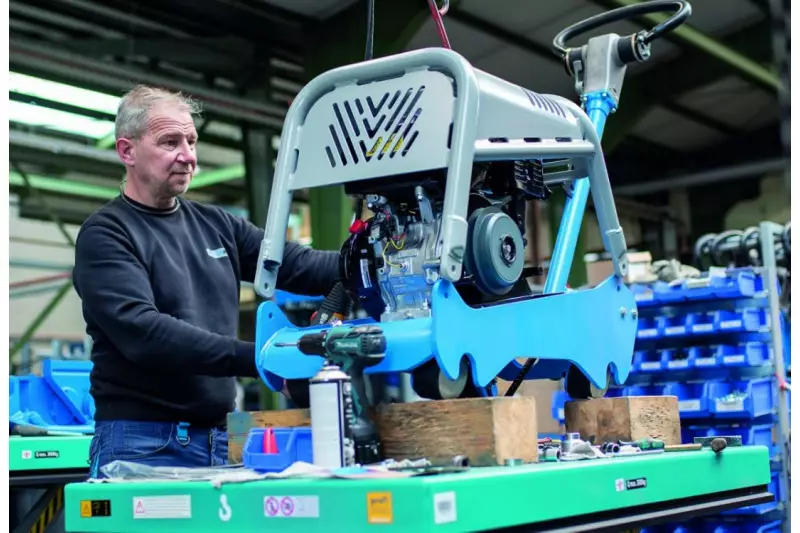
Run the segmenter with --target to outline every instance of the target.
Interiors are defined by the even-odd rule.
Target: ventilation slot
[[[426,86],[399,91],[387,92],[377,98],[370,96],[332,104],[335,122],[328,125],[333,145],[326,146],[325,151],[331,167],[335,168],[339,162],[345,167],[348,163],[359,164],[362,156],[365,163],[374,159],[381,160],[386,156],[393,158],[399,154],[402,158],[407,154],[420,132],[414,127],[422,113],[422,108],[418,104]]]
[[[534,106],[560,117],[566,118],[566,114],[561,106],[551,99],[528,90],[523,89],[529,99]]]

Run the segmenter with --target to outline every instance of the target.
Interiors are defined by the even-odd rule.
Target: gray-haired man
[[[208,466],[227,462],[226,414],[234,408],[235,376],[257,376],[254,344],[236,339],[240,281],[253,281],[263,230],[218,208],[183,199],[197,165],[197,134],[192,116],[198,111],[192,99],[162,90],[138,86],[122,98],[116,120],[116,150],[127,171],[123,192],[84,222],[77,240],[73,280],[81,299],[88,333],[93,338],[91,389],[96,405],[96,431],[90,451],[93,477],[102,477],[99,468],[117,459],[155,466]],[[312,295],[327,295],[338,277],[337,253],[313,250],[288,242],[278,284],[284,290]]]

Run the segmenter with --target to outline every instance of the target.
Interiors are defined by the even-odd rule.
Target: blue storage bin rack
[[[726,381],[710,383],[707,393],[708,397],[709,410],[714,418],[728,418],[749,419],[758,418],[772,414],[774,409],[773,398],[774,381],[770,377],[746,381]],[[743,396],[735,401],[728,402],[724,400],[725,396],[738,392]]]
[[[715,276],[707,275],[698,279],[690,279],[675,283],[656,282],[650,285],[634,284],[632,287],[638,307],[651,307],[686,302],[698,302],[706,300],[747,298],[752,297],[758,293],[763,285],[760,275],[748,269],[733,269],[726,272],[724,276]]]
[[[273,428],[278,453],[272,454],[263,453],[264,428],[254,428],[250,430],[242,454],[244,466],[249,469],[264,473],[269,472],[281,472],[297,461],[313,463],[313,453],[310,427],[299,427],[297,428]]]
[[[630,378],[623,386],[610,390],[608,396],[622,396],[659,394],[677,396],[681,410],[683,442],[692,442],[695,436],[739,435],[745,445],[761,445],[769,448],[774,474],[770,489],[775,495],[781,489],[781,444],[773,441],[778,397],[778,383],[774,376],[774,357],[783,357],[785,368],[791,365],[789,325],[786,315],[782,314],[780,324],[784,348],[782,355],[775,353],[772,347],[768,289],[779,291],[778,281],[767,281],[761,269],[737,268],[720,273],[720,269],[700,280],[687,280],[680,283],[657,282],[647,285],[631,285],[640,313]],[[781,521],[775,519],[779,505],[775,502],[724,514],[707,521],[645,529],[649,532],[701,531],[705,533],[754,532],[766,533],[780,530]],[[737,387],[744,393],[744,398],[734,410],[716,401]],[[554,414],[563,424],[563,404],[570,399],[561,391],[554,398]]]

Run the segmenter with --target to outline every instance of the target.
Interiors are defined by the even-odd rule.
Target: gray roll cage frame
[[[541,159],[570,160],[569,169],[545,177],[548,184],[568,182],[573,179],[588,179],[604,247],[610,254],[616,276],[624,277],[627,272],[626,245],[624,235],[618,219],[599,136],[586,113],[576,104],[558,95],[544,95],[550,103],[560,105],[566,116],[556,131],[569,127],[576,137],[567,139],[541,135],[536,123],[530,125],[530,137],[499,142],[477,136],[482,92],[497,92],[488,96],[498,102],[508,101],[514,90],[527,94],[523,88],[498,79],[475,68],[458,53],[442,48],[428,48],[337,68],[317,76],[302,89],[293,102],[285,119],[269,206],[254,284],[257,293],[266,299],[273,296],[284,251],[293,191],[308,186],[338,185],[345,182],[319,175],[295,181],[303,132],[310,130],[306,120],[320,99],[345,87],[368,87],[370,83],[403,77],[414,72],[433,71],[447,75],[454,86],[450,148],[446,158],[446,179],[442,217],[440,277],[455,283],[461,277],[468,230],[467,215],[473,164],[478,161]],[[385,178],[393,174],[380,173],[381,165],[376,165],[377,171],[358,179]],[[321,148],[319,154],[305,153],[301,157],[325,157]]]

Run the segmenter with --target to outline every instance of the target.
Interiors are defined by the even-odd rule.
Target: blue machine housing
[[[604,387],[609,368],[616,383],[624,383],[629,374],[638,321],[633,293],[615,277],[611,277],[595,288],[541,296],[474,309],[464,303],[450,282],[439,280],[433,289],[432,317],[381,323],[387,342],[386,358],[380,363],[366,370],[367,374],[409,372],[434,357],[448,379],[456,379],[462,357],[470,359],[473,383],[481,387],[487,386],[495,377],[513,381],[522,366],[516,358],[534,357],[540,360],[529,372],[525,379],[561,378],[571,364],[576,364],[597,387]],[[287,346],[308,332],[327,329],[331,326],[294,328],[275,302],[263,302],[258,309],[256,339],[258,349],[257,364],[261,377],[272,390],[281,391],[285,379],[307,379],[313,377],[323,365],[323,357],[303,355],[295,346]],[[596,310],[609,308],[612,304],[619,312],[611,314]],[[347,323],[354,324],[376,323],[369,318]]]

